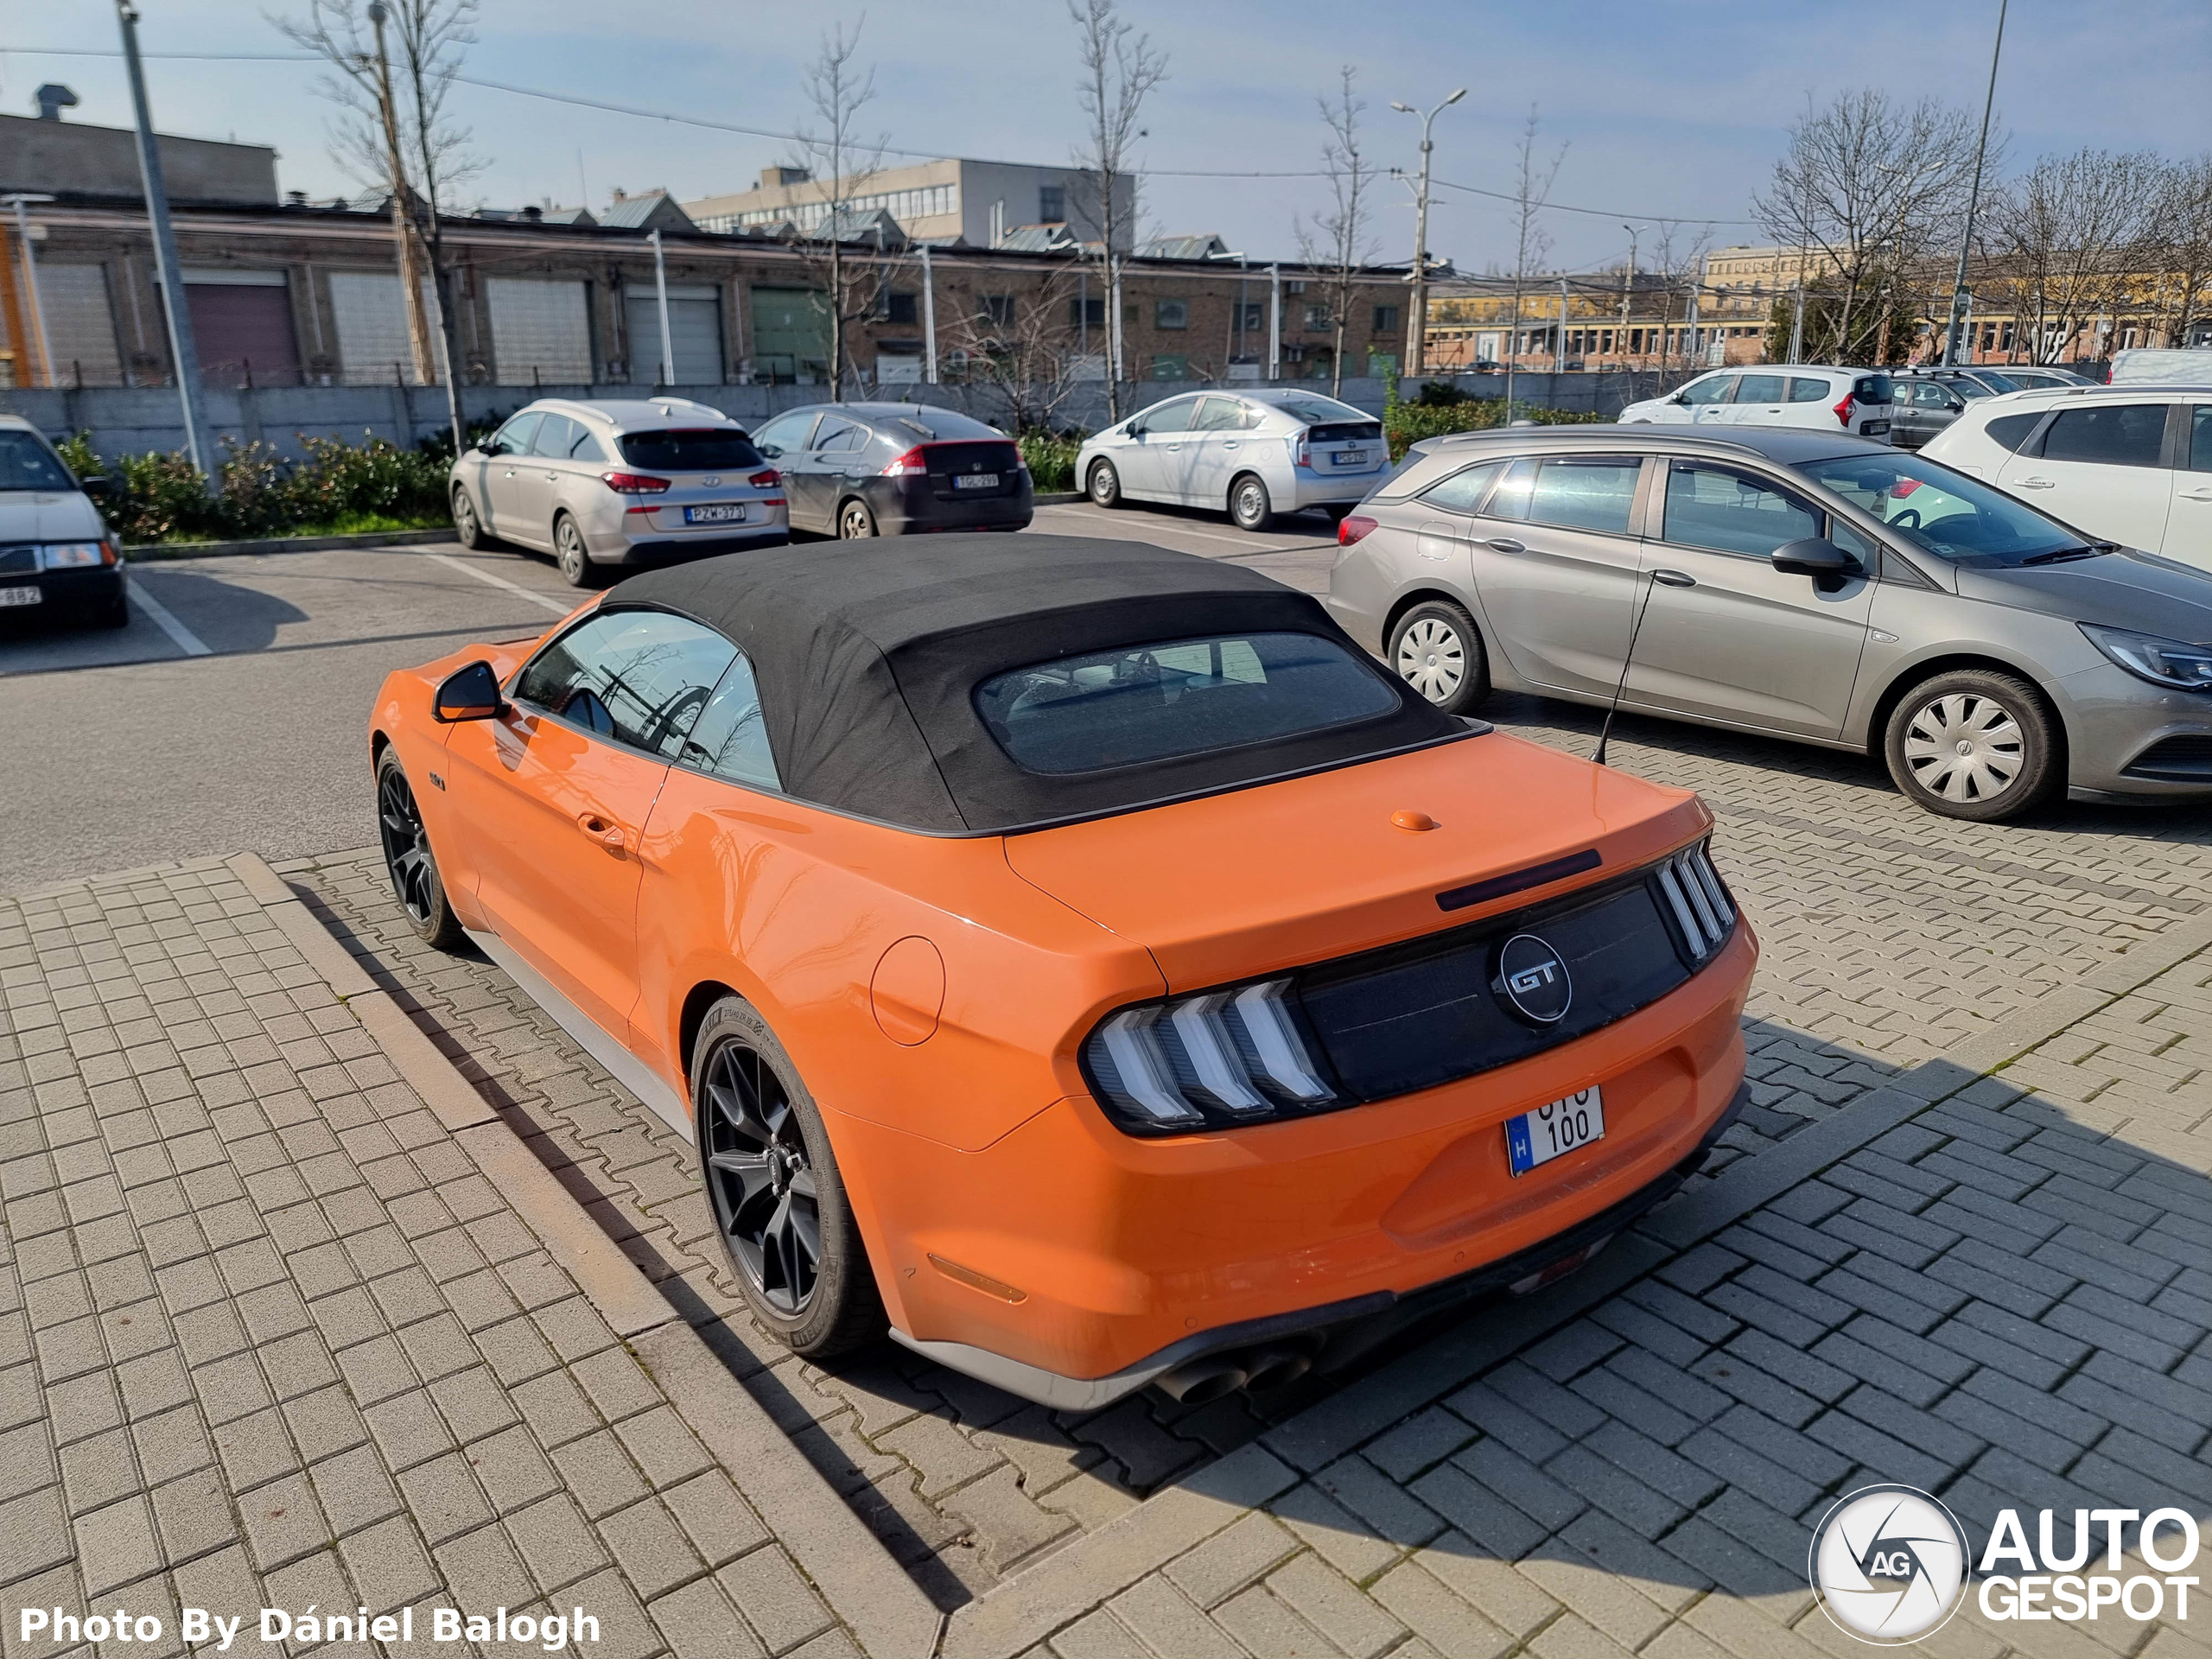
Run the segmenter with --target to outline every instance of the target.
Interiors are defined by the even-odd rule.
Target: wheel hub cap
[[[1396,664],[1400,676],[1427,700],[1439,702],[1447,700],[1464,681],[1466,672],[1465,649],[1455,631],[1434,617],[1423,617],[1410,626],[1400,640]]]
[[[1903,747],[1904,758],[1914,779],[1930,793],[1953,802],[1973,804],[1993,800],[2014,786],[2025,764],[2024,733],[2011,710],[1997,700],[1971,693],[1952,693],[1932,700],[1916,712],[1907,728]]]

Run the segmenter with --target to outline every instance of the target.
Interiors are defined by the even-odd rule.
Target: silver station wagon
[[[2063,791],[2077,799],[2212,797],[2212,573],[2086,535],[1942,462],[1845,435],[1779,428],[1700,432],[1600,426],[1496,431],[1426,441],[1341,528],[1327,605],[1340,623],[1441,709],[1471,714],[1493,686],[1603,704],[1880,755],[1903,792],[1930,811],[1981,821],[2010,818]]]

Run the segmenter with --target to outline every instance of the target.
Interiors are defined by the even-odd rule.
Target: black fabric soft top
[[[995,674],[1069,655],[1217,633],[1286,632],[1320,635],[1366,659],[1317,601],[1254,571],[1133,541],[989,533],[797,545],[719,556],[642,573],[612,588],[603,606],[669,609],[714,627],[744,650],[753,665],[770,743],[789,794],[838,810],[933,834],[1003,832],[1120,811],[1415,747],[1467,734],[1392,676],[1397,707],[1376,719],[1256,744],[1087,774],[1046,776],[1021,770],[989,734],[974,703],[975,688]]]

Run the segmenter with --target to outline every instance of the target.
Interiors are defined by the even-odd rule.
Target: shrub
[[[226,438],[211,484],[203,482],[183,453],[149,453],[105,460],[93,452],[86,435],[79,434],[59,446],[64,460],[79,476],[104,474],[114,480],[114,492],[102,503],[103,516],[125,544],[334,532],[336,527],[390,529],[448,523],[447,464],[420,448],[404,450],[370,435],[360,444],[302,435],[303,458],[289,461],[267,442],[238,443]]]
[[[1033,429],[1022,434],[1017,441],[1022,455],[1032,474],[1033,487],[1038,493],[1063,493],[1075,489],[1074,467],[1083,441],[1078,437]]]
[[[1506,402],[1501,398],[1471,399],[1448,403],[1393,403],[1385,409],[1384,427],[1392,461],[1401,460],[1412,444],[1425,439],[1452,433],[1489,429],[1506,424]],[[1553,410],[1516,403],[1512,418],[1547,425],[1597,423],[1604,418],[1595,413]]]

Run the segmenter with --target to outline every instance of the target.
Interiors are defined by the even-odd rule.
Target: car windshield
[[[1330,639],[1303,633],[1268,632],[1188,639],[1065,658],[996,675],[976,688],[975,702],[988,731],[1014,761],[1027,772],[1051,774],[1085,772],[1239,747],[1383,716],[1400,707],[1398,694],[1382,677]]]
[[[1295,420],[1306,424],[1320,424],[1349,422],[1371,423],[1374,417],[1354,407],[1320,396],[1297,396],[1275,400],[1275,406]]]
[[[1948,562],[1968,567],[2009,568],[2089,556],[2104,550],[2009,495],[1916,454],[1847,455],[1797,463],[1795,469],[1872,514],[1913,544]]]
[[[760,466],[763,459],[744,432],[726,428],[658,429],[623,434],[618,440],[624,461],[630,465],[668,471],[687,471],[743,468]]]
[[[77,487],[71,477],[36,435],[21,430],[0,430],[0,491],[68,491]]]
[[[2015,379],[2007,375],[1985,370],[1978,372],[1974,379],[1961,382],[1961,390],[1977,385],[1994,393],[2005,393],[2022,389],[2024,383]],[[1979,391],[1970,391],[1967,395],[1972,396],[1982,395]]]

